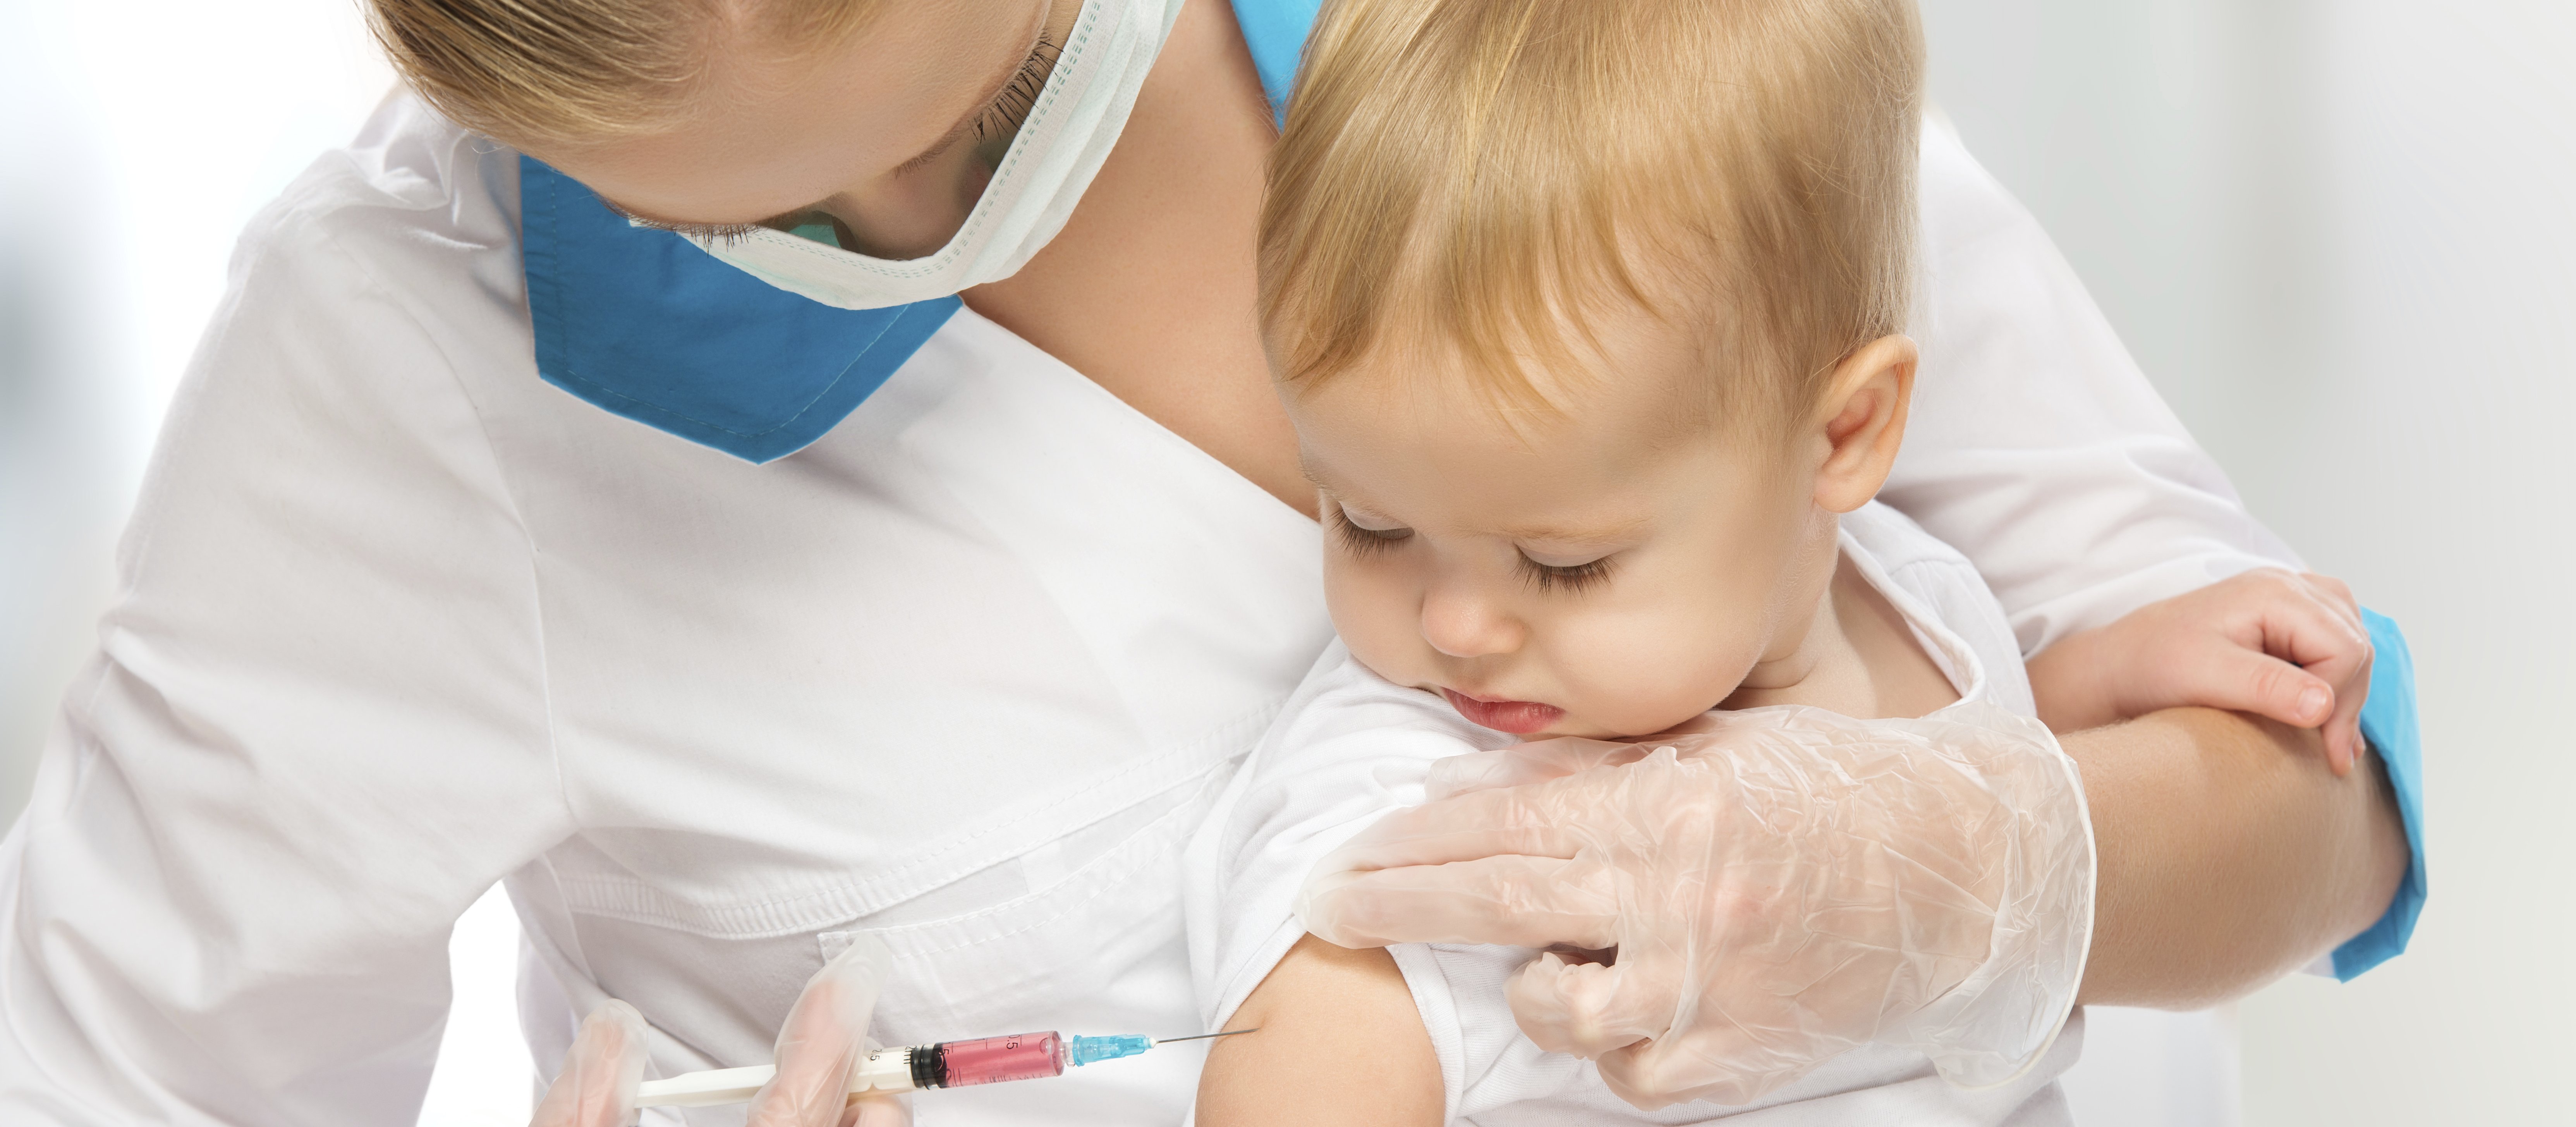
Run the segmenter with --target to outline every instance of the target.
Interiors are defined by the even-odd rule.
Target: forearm
[[[2210,709],[2163,710],[2131,722],[2067,735],[2061,741],[2082,770],[2097,843],[2099,876],[2094,934],[2080,1002],[2194,1009],[2239,996],[2311,961],[2376,920],[2389,903],[2409,859],[2401,824],[2376,761],[2339,779],[2328,769],[2315,732]]]
[[[1441,1122],[1444,1100],[1438,1060],[1401,972],[1386,949],[1347,950],[1309,935],[1302,938],[1226,1022],[1229,1028],[1259,1028],[1259,1035],[1218,1039],[1211,1047],[1199,1086],[1196,1122],[1207,1127],[1312,1127],[1338,1124],[1430,1127]]]

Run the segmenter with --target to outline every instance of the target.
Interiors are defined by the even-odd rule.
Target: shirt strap
[[[547,383],[614,414],[759,464],[799,451],[829,431],[891,376],[962,304],[955,296],[885,309],[847,311],[780,290],[716,259],[675,233],[632,226],[583,185],[533,158],[520,157],[523,264],[539,374]]]
[[[2366,608],[2362,611],[2375,651],[2369,695],[2359,718],[2363,735],[2379,759],[2396,798],[2410,854],[2406,872],[2386,912],[2370,927],[2331,953],[2336,978],[2347,981],[2405,951],[2427,895],[2424,836],[2422,826],[2420,741],[2411,654],[2396,622]]]

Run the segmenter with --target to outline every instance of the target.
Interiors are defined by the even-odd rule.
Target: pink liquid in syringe
[[[1056,1032],[1042,1032],[973,1040],[944,1042],[940,1045],[945,1065],[945,1086],[950,1087],[1061,1076],[1066,1066],[1067,1056],[1063,1042]]]

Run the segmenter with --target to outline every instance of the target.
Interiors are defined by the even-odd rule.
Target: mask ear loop
[[[1040,133],[1082,64],[1106,6],[1123,0],[1082,0],[1082,8],[1062,44],[1052,45],[1052,59],[1046,80],[1029,98],[1031,110],[1023,118],[985,188],[956,231],[935,252],[912,260],[886,260],[851,249],[860,244],[853,231],[840,219],[818,212],[812,214],[829,222],[832,239],[824,240],[802,232],[803,228],[820,224],[799,224],[797,228],[757,227],[720,240],[683,232],[684,236],[712,253],[724,245],[746,240],[769,242],[782,247],[812,253],[846,255],[872,267],[901,267],[916,271],[936,271],[949,265],[949,260],[968,252],[971,233],[1008,205],[996,205],[996,190],[1008,184],[1013,171],[1027,158],[1032,136]],[[793,243],[773,243],[781,235]]]

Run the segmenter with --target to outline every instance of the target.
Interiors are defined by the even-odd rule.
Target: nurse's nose
[[[1526,627],[1504,604],[1477,584],[1462,577],[1443,577],[1425,591],[1421,611],[1421,633],[1427,643],[1442,654],[1457,658],[1471,658],[1510,653],[1519,649],[1526,639]]]

